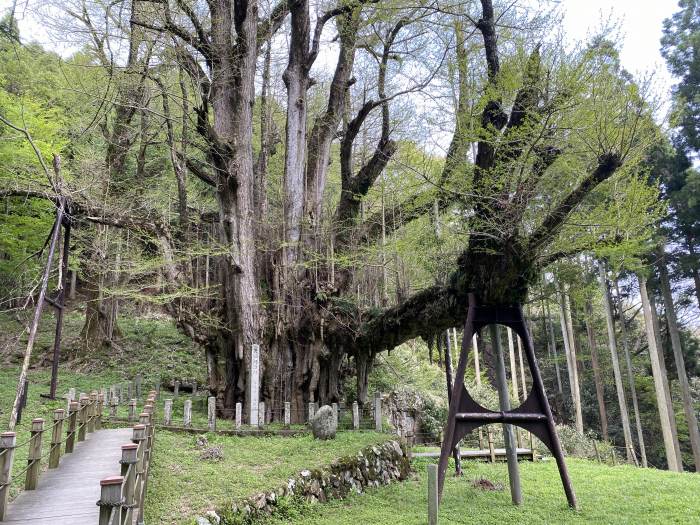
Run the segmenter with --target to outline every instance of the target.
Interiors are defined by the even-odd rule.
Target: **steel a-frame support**
[[[566,466],[562,449],[556,431],[553,417],[535,355],[533,342],[528,330],[520,305],[479,306],[474,294],[470,292],[468,309],[459,361],[454,383],[446,426],[444,431],[438,470],[438,491],[441,498],[449,458],[452,450],[466,434],[485,424],[504,423],[516,425],[534,434],[549,449],[556,461],[569,506],[576,509],[577,501]],[[491,411],[477,403],[463,385],[471,341],[474,335],[490,324],[499,324],[510,328],[521,338],[533,383],[532,388],[526,399],[518,408],[505,412]]]

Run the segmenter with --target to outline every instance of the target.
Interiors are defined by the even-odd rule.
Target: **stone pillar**
[[[315,413],[315,405],[312,401],[308,406],[308,421],[310,425],[311,420],[312,420]]]
[[[173,400],[171,399],[166,399],[164,403],[164,424],[167,425],[171,425],[172,423],[172,408]]]
[[[253,344],[251,350],[250,373],[249,377],[250,389],[250,393],[249,397],[250,401],[250,417],[249,422],[252,427],[257,427],[260,425],[259,420],[259,400],[260,378],[260,348],[258,344]]]
[[[132,422],[136,421],[136,399],[132,399],[129,402],[128,422]]]
[[[358,403],[359,402],[355,401],[352,406],[352,418],[353,430],[359,430],[360,426],[359,407]]]
[[[117,416],[117,410],[119,402],[119,399],[116,395],[111,398],[110,403],[110,418],[116,418]]]
[[[216,399],[213,395],[208,398],[208,427],[209,431],[216,431]]]
[[[66,396],[67,402],[67,409],[65,410],[69,411],[71,402],[75,401],[76,399],[76,389],[74,388],[70,388]]]
[[[261,401],[258,405],[258,427],[261,428],[265,425],[266,421],[265,403]]]
[[[135,376],[134,380],[136,395],[136,397],[140,399],[141,398],[142,384],[142,376],[140,373]]]
[[[174,383],[174,398],[178,398],[179,396],[179,392],[180,382],[179,380],[175,380]]]
[[[331,407],[333,412],[333,417],[336,429],[338,428],[339,413],[338,412],[338,404],[336,403],[332,403]]]
[[[375,405],[375,429],[377,432],[381,432],[383,427],[382,408],[382,402],[381,393],[377,393],[374,401]]]
[[[289,402],[285,402],[284,405],[284,423],[285,427],[289,427],[291,422],[291,403]]]
[[[191,420],[192,402],[190,399],[186,399],[184,403],[184,412],[183,423],[184,427],[190,427],[191,425]]]
[[[235,406],[235,424],[236,430],[240,430],[241,429],[242,419],[242,405],[239,401]]]

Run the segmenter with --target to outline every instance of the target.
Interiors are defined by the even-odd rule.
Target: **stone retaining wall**
[[[368,487],[374,487],[404,480],[409,476],[411,469],[405,445],[393,439],[380,445],[368,447],[357,454],[334,461],[330,466],[319,469],[301,471],[298,475],[288,480],[286,484],[276,489],[260,493],[241,501],[234,503],[231,509],[222,512],[226,517],[225,523],[249,523],[259,517],[273,513],[281,498],[302,498],[308,502],[324,502],[330,499],[342,499],[352,491],[360,493]],[[206,517],[197,519],[197,524],[220,524],[220,518],[213,513],[208,513]]]

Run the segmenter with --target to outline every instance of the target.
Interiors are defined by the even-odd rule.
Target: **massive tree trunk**
[[[663,363],[663,354],[658,346],[647,288],[647,280],[639,273],[637,276],[641,297],[645,329],[647,339],[656,395],[656,399],[667,462],[669,470],[679,472],[683,470],[681,461],[677,454],[678,443],[672,429],[672,421],[675,417],[673,413],[669,408],[669,387]]]
[[[627,459],[630,463],[636,461],[630,426],[629,415],[622,379],[622,377],[617,350],[617,344],[611,300],[609,289],[607,282],[606,267],[602,261],[599,265],[600,288],[601,287],[606,314],[609,345],[620,415],[623,429],[623,434]]]
[[[593,371],[601,428],[601,436],[604,441],[609,441],[607,416],[605,404],[604,385],[598,355],[596,339],[593,323],[593,310],[590,298],[585,303],[586,313],[586,327],[589,346],[591,354],[591,362]]]
[[[700,431],[687,375],[683,354],[673,299],[667,267],[668,263],[664,249],[660,247],[657,267],[659,272],[660,282],[665,311],[673,350],[677,373],[684,405],[684,410],[689,429],[689,435],[696,472],[700,472]]]

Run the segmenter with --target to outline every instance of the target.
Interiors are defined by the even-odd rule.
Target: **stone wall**
[[[221,513],[227,518],[221,522],[219,516],[209,512],[206,517],[197,518],[197,524],[240,523],[254,522],[256,517],[261,517],[273,513],[281,498],[302,498],[309,502],[324,502],[330,499],[342,499],[352,492],[361,493],[368,487],[375,487],[406,479],[411,471],[410,462],[404,445],[398,441],[392,440],[379,445],[368,447],[354,456],[347,457],[334,461],[330,466],[319,469],[301,471],[298,475],[288,480],[286,484],[276,489],[260,493],[241,501],[235,502],[231,509],[226,509]]]

